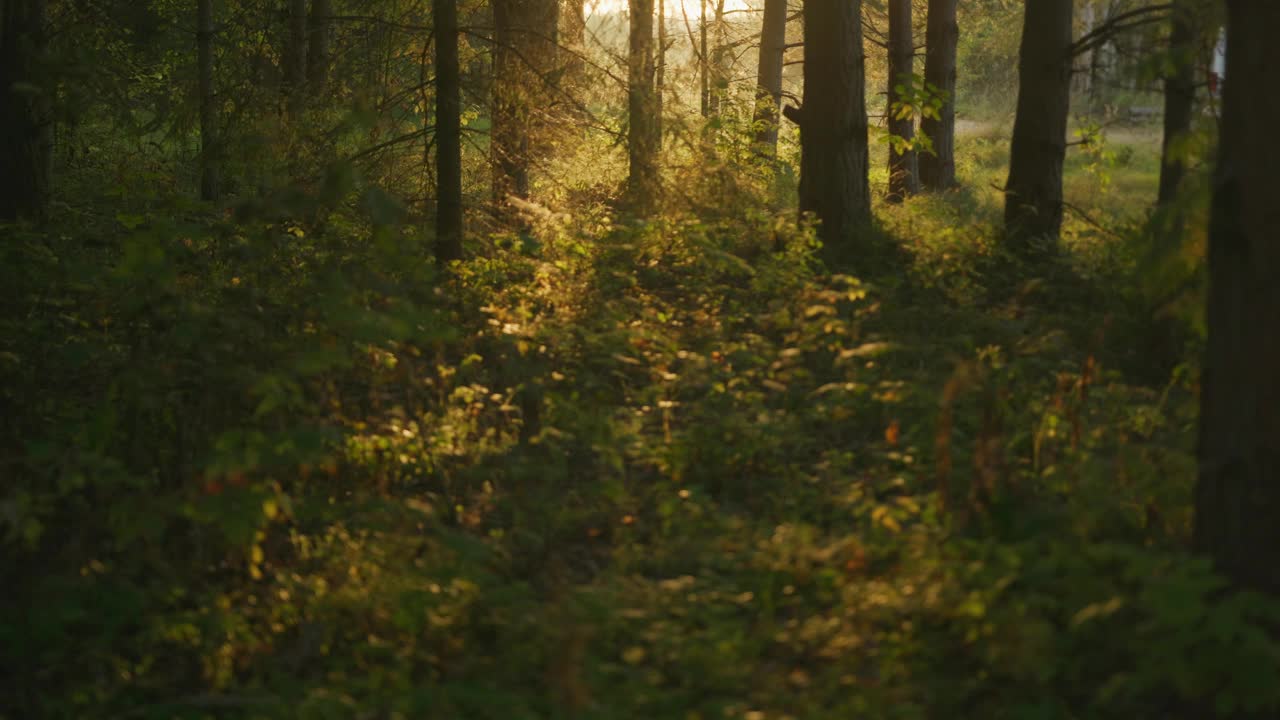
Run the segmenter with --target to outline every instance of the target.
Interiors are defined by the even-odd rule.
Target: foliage
[[[466,40],[468,259],[441,270],[430,260],[428,146],[421,59],[429,20],[419,3],[342,2],[331,88],[290,119],[262,74],[276,71],[280,29],[268,3],[230,3],[218,80],[228,96],[228,201],[217,205],[192,201],[192,109],[173,83],[190,81],[177,4],[54,3],[59,11],[120,10],[80,48],[99,68],[68,80],[66,106],[86,109],[58,153],[58,194],[48,224],[0,226],[0,583],[11,592],[0,610],[0,718],[293,718],[1201,718],[1280,709],[1276,600],[1232,591],[1203,560],[1190,555],[1198,367],[1208,127],[1183,144],[1193,171],[1176,213],[1148,213],[1161,154],[1151,132],[1082,121],[1067,167],[1063,255],[1039,266],[1005,253],[998,241],[1008,127],[977,122],[958,133],[960,189],[879,207],[855,258],[821,246],[792,212],[797,145],[784,131],[776,158],[761,158],[752,140],[752,103],[730,92],[706,123],[677,104],[668,117],[661,212],[637,222],[620,203],[619,116],[601,80],[572,127],[552,137],[515,224],[500,225],[487,202],[485,38]],[[965,74],[997,73],[1015,3],[984,1],[966,10]],[[914,81],[901,113],[936,112],[937,92]],[[484,27],[486,8],[465,4],[471,26]],[[882,143],[870,165],[885,173]]]

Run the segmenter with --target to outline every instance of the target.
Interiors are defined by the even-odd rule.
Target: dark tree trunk
[[[865,101],[864,58],[861,19],[861,0],[836,2],[805,2],[803,8],[805,52],[803,108],[787,114],[800,125],[802,152],[799,197],[800,211],[813,213],[820,222],[819,237],[831,248],[849,242],[854,229],[870,220],[870,197],[868,179],[868,128]]]
[[[770,157],[776,155],[779,121],[779,114],[783,85],[783,67],[786,38],[787,0],[765,0],[763,21],[760,43],[755,111],[753,121],[756,128],[755,140],[761,152]]]
[[[1185,154],[1180,142],[1189,135],[1192,128],[1195,93],[1194,77],[1196,52],[1194,19],[1189,0],[1178,0],[1171,15],[1170,52],[1172,67],[1164,82],[1164,106],[1162,160],[1158,194],[1158,205],[1168,205],[1174,201],[1185,170]]]
[[[298,109],[306,76],[307,66],[307,39],[308,33],[307,0],[288,0],[287,13],[287,29],[283,61],[283,78],[290,112],[294,112]]]
[[[899,88],[906,91],[912,83],[914,49],[912,29],[912,0],[889,0],[888,7],[889,33],[888,52],[887,123],[889,134],[909,144],[914,141],[914,117],[910,113],[903,117],[896,107],[910,98],[904,93],[898,93]],[[889,189],[887,199],[891,202],[900,203],[905,197],[919,193],[917,152],[912,149],[904,149],[901,153],[891,141],[888,157]]]
[[[957,64],[958,26],[956,17],[957,0],[929,0],[927,19],[925,77],[927,84],[936,88],[943,96],[943,104],[938,110],[938,117],[924,117],[921,121],[921,131],[931,140],[933,153],[922,153],[919,158],[920,179],[924,187],[931,190],[945,190],[955,186],[955,99]]]
[[[653,15],[654,0],[630,0],[628,109],[629,113],[629,168],[628,189],[631,204],[639,215],[648,215],[656,204],[658,190],[657,156],[660,142],[659,130],[656,120],[656,101],[654,85]]]
[[[533,147],[541,141],[545,123],[547,92],[557,53],[558,0],[493,0],[495,32],[493,102],[491,141],[494,199],[499,208],[505,208],[509,197],[528,199],[530,190],[530,165],[536,154]]]
[[[435,135],[437,194],[435,254],[438,263],[443,264],[462,258],[463,208],[462,204],[460,71],[458,45],[457,0],[433,0],[433,12],[435,19],[436,121]]]
[[[317,95],[323,93],[327,84],[330,61],[330,18],[332,14],[331,0],[312,0],[310,16],[308,22],[308,46],[306,58],[307,76],[312,93]]]
[[[1070,90],[1073,0],[1027,0],[1019,60],[1019,88],[1005,201],[1005,240],[1016,251],[1030,250],[1041,243],[1056,244],[1063,216],[1063,196],[1062,175],[1065,153]]]
[[[200,164],[201,171],[200,194],[202,201],[216,201],[220,194],[220,174],[219,169],[221,150],[218,137],[216,102],[213,80],[213,42],[214,30],[212,0],[198,0],[197,15],[197,63],[200,135],[201,141]]]
[[[1272,73],[1280,64],[1280,3],[1254,0],[1229,0],[1227,52],[1220,148],[1214,184],[1209,239],[1208,342],[1202,381],[1199,480],[1196,493],[1195,545],[1213,557],[1218,568],[1243,588],[1280,594],[1280,565],[1271,553],[1280,545],[1280,335],[1275,326],[1280,310],[1280,188],[1275,168],[1280,167],[1280,144],[1275,143],[1275,128],[1280,125],[1280,94],[1258,91],[1270,86]]]
[[[44,51],[46,11],[44,0],[0,0],[0,221],[39,220],[44,217],[49,191],[51,147],[51,119],[48,110],[48,89],[40,77],[40,58]]]

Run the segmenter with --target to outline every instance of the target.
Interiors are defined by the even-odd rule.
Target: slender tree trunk
[[[1221,136],[1209,233],[1209,265],[1208,338],[1201,392],[1200,473],[1196,494],[1195,545],[1214,559],[1218,568],[1243,588],[1280,594],[1280,567],[1271,552],[1280,545],[1280,335],[1275,324],[1280,315],[1280,222],[1276,197],[1280,197],[1280,144],[1275,143],[1275,129],[1280,126],[1280,94],[1258,91],[1271,86],[1273,69],[1280,66],[1280,3],[1254,0],[1228,0],[1228,35]]]
[[[709,66],[708,105],[710,115],[718,115],[721,111],[721,107],[726,99],[729,80],[726,64],[727,49],[726,26],[724,18],[725,4],[726,0],[716,0],[713,23],[715,30],[715,44],[710,54]]]
[[[1073,0],[1027,0],[1019,60],[1019,90],[1011,148],[1010,169],[1006,189],[1004,221],[1006,241],[1011,248],[1020,251],[1031,250],[1040,242],[1055,243],[1059,235],[1063,214],[1062,172],[1065,155],[1070,92]]]
[[[656,204],[658,192],[657,154],[660,143],[656,121],[656,102],[654,86],[653,17],[654,0],[629,0],[630,16],[628,77],[629,145],[629,168],[628,189],[631,204],[637,213],[643,216],[651,213]]]
[[[772,158],[776,153],[779,124],[779,114],[783,85],[783,68],[786,39],[787,0],[765,0],[760,45],[756,99],[756,105],[753,120],[756,129],[755,140],[761,153]]]
[[[558,0],[492,0],[495,30],[493,104],[491,138],[494,199],[499,208],[506,207],[508,198],[528,199],[530,190],[530,166],[535,155],[534,146],[543,141],[548,88],[557,53]]]
[[[868,127],[865,102],[865,59],[863,49],[860,0],[837,2],[805,2],[803,8],[805,47],[803,106],[799,111],[789,108],[788,116],[800,125],[802,151],[799,196],[801,211],[814,214],[819,221],[819,237],[831,248],[850,242],[854,229],[870,221],[870,196],[868,178]]]
[[[40,77],[40,61],[45,45],[46,6],[44,0],[0,0],[0,221],[39,220],[44,217],[49,192],[51,149],[51,119],[48,110],[48,89]]]
[[[699,64],[700,96],[701,115],[705,118],[711,115],[710,95],[710,76],[709,72],[710,64],[708,38],[707,0],[700,0],[700,41]]]
[[[1190,0],[1179,0],[1175,5],[1171,16],[1170,51],[1173,66],[1164,83],[1164,106],[1162,160],[1158,196],[1158,205],[1168,205],[1174,201],[1185,170],[1185,153],[1179,142],[1191,133],[1195,96],[1194,72],[1195,68],[1195,29]]]
[[[572,85],[581,81],[585,66],[583,60],[586,42],[585,0],[565,0],[561,10],[563,21],[562,43],[565,48],[564,76]]]
[[[463,207],[462,203],[460,70],[458,48],[457,0],[433,0],[433,14],[435,18],[436,121],[435,134],[437,194],[435,253],[437,262],[443,264],[462,258]]]
[[[914,115],[901,116],[895,106],[908,100],[906,93],[899,93],[898,89],[907,90],[912,84],[914,49],[912,27],[912,0],[889,0],[888,7],[889,32],[887,104],[886,109],[887,123],[889,134],[909,144],[914,141]],[[917,152],[912,149],[904,149],[901,153],[891,141],[888,156],[889,190],[887,198],[889,202],[900,203],[905,197],[919,193]]]
[[[1073,62],[1073,76],[1074,92],[1087,98],[1091,95],[1092,68],[1093,60],[1093,49],[1082,51]],[[1094,0],[1086,0],[1081,7],[1081,37],[1088,35],[1095,27],[1096,12]],[[1081,67],[1086,68],[1085,72],[1080,72]]]
[[[663,114],[665,102],[665,81],[667,41],[665,0],[657,0],[657,16],[658,20],[656,58],[655,83],[656,89],[655,100],[656,108],[655,121],[658,127],[657,132],[659,139],[659,152],[661,152],[661,142],[663,122]]]
[[[956,185],[955,166],[955,98],[957,67],[958,28],[957,23],[957,0],[929,0],[927,20],[925,78],[927,84],[936,88],[943,95],[943,102],[938,111],[938,117],[924,117],[921,121],[921,130],[931,141],[933,153],[921,153],[919,159],[920,180],[925,188],[937,191],[946,190]]]
[[[312,0],[310,16],[308,22],[308,45],[306,57],[308,83],[314,96],[323,94],[327,85],[330,60],[330,27],[332,12],[331,0]]]
[[[288,0],[287,13],[287,33],[283,61],[283,77],[289,113],[296,113],[300,107],[307,70],[307,43],[308,31],[307,0]]]
[[[212,0],[197,0],[197,66],[201,147],[200,160],[201,173],[200,194],[202,201],[216,201],[220,194],[220,168],[221,150],[218,136],[216,102],[213,80],[213,42],[214,30]]]

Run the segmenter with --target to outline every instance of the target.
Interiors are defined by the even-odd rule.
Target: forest
[[[0,0],[0,719],[643,720],[1265,720],[1280,714],[1280,543],[1280,2],[1261,0]]]

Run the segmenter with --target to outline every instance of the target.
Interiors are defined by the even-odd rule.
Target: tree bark
[[[1275,128],[1280,125],[1280,94],[1258,91],[1268,86],[1275,67],[1280,66],[1280,3],[1251,0],[1229,0],[1227,51],[1220,147],[1214,183],[1209,238],[1208,338],[1201,392],[1200,471],[1196,495],[1195,545],[1240,587],[1280,594],[1280,567],[1270,552],[1280,544],[1280,337],[1275,324],[1280,312],[1280,189],[1276,168],[1280,166],[1280,144],[1275,143]]]
[[[805,49],[803,107],[787,114],[801,126],[801,150],[800,211],[814,214],[820,223],[818,233],[821,240],[831,248],[850,242],[853,231],[870,220],[870,198],[868,178],[868,127],[865,102],[865,75],[861,17],[861,0],[836,2],[804,2],[803,12]]]
[[[1164,105],[1162,159],[1157,202],[1164,207],[1176,200],[1178,188],[1185,173],[1185,155],[1179,143],[1191,133],[1195,96],[1195,35],[1194,18],[1189,0],[1178,0],[1171,14],[1170,48],[1171,70],[1164,80]]]
[[[1065,155],[1070,92],[1073,1],[1069,0],[1027,0],[1019,58],[1019,88],[1005,201],[1005,239],[1010,248],[1020,252],[1034,249],[1041,243],[1054,244],[1058,240],[1063,214],[1062,172]]]
[[[308,84],[313,95],[319,95],[324,92],[327,84],[330,61],[330,27],[332,12],[331,0],[312,0],[310,15],[308,21],[308,44],[306,58]]]
[[[197,76],[199,103],[199,118],[201,143],[200,164],[201,175],[200,190],[201,200],[216,201],[220,194],[220,174],[219,170],[221,151],[218,135],[216,101],[213,80],[213,42],[214,30],[212,0],[197,0]]]
[[[44,217],[49,192],[51,151],[51,120],[48,108],[48,89],[40,77],[40,65],[45,46],[46,0],[9,0],[0,4],[0,221],[39,220]]]
[[[493,101],[491,136],[494,199],[502,214],[509,197],[528,199],[530,190],[530,168],[536,146],[543,138],[547,92],[557,53],[558,0],[492,0],[495,30]]]
[[[765,0],[760,45],[757,80],[756,103],[753,120],[755,127],[755,141],[761,153],[769,157],[775,156],[778,137],[780,107],[783,85],[783,68],[786,39],[787,0]]]
[[[463,208],[462,203],[460,65],[459,67],[457,0],[433,0],[433,14],[435,18],[436,122],[435,132],[437,189],[435,255],[437,262],[442,265],[462,257]]]
[[[628,62],[629,160],[628,190],[632,207],[641,217],[650,214],[657,203],[658,188],[657,155],[660,142],[656,120],[656,102],[654,86],[653,16],[654,0],[629,0],[630,18]]]
[[[921,121],[921,130],[931,141],[933,153],[921,153],[919,159],[919,172],[922,185],[930,190],[940,191],[955,187],[955,98],[957,67],[958,28],[957,21],[957,0],[929,0],[926,41],[925,81],[943,95],[943,102],[938,111],[938,118],[924,117]]]
[[[889,39],[888,46],[888,78],[886,114],[889,134],[908,143],[914,142],[914,115],[902,116],[895,107],[908,99],[906,91],[912,83],[914,50],[912,27],[912,0],[888,0]],[[891,141],[888,156],[889,189],[887,197],[889,202],[900,203],[905,197],[919,193],[917,152],[911,148],[900,152]]]

